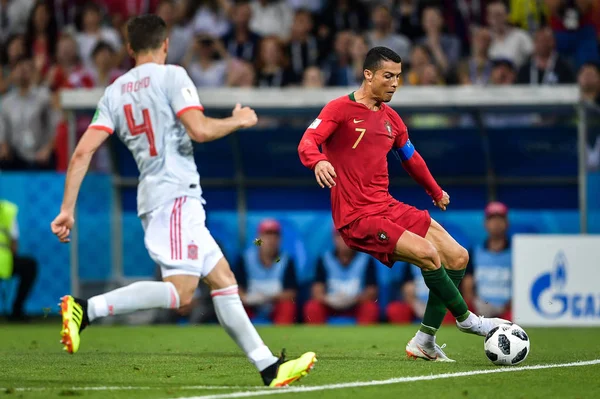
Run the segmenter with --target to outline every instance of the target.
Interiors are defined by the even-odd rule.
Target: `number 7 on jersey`
[[[149,145],[149,151],[151,157],[157,156],[157,151],[155,145],[155,139],[152,124],[150,117],[149,110],[145,109],[142,110],[143,120],[142,124],[136,125],[134,118],[131,104],[124,105],[124,112],[126,117],[128,128],[131,134],[135,136],[142,134],[146,134]]]
[[[355,149],[359,143],[362,139],[366,131],[366,128],[355,128],[355,131],[357,131],[361,133],[356,141],[352,147],[352,149]]]

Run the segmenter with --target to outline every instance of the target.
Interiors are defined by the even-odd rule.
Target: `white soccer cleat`
[[[462,327],[458,321],[456,323],[459,330],[466,333],[478,335],[482,336],[486,336],[492,329],[502,324],[513,324],[509,321],[504,319],[498,318],[487,318],[483,316],[477,316],[476,319],[477,321],[468,327]]]
[[[452,359],[448,358],[443,349],[446,345],[442,345],[441,347],[433,341],[430,345],[421,345],[417,343],[415,337],[413,337],[406,346],[406,353],[409,358],[415,359],[420,358],[428,361],[451,362],[456,362]]]

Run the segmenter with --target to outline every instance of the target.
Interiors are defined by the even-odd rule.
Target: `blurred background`
[[[104,88],[134,65],[126,52],[125,22],[133,15],[156,12],[168,25],[170,44],[168,63],[184,66],[197,86],[208,116],[227,116],[237,100],[258,110],[259,126],[216,142],[196,146],[196,158],[207,203],[208,226],[233,266],[249,313],[256,323],[411,323],[422,317],[428,293],[416,266],[398,263],[391,269],[346,247],[332,227],[328,191],[318,188],[312,172],[301,166],[296,149],[303,132],[327,101],[355,90],[361,83],[364,56],[372,46],[388,46],[403,58],[402,85],[391,104],[407,123],[410,135],[434,175],[453,200],[447,213],[436,212],[424,191],[409,179],[396,159],[389,157],[392,195],[402,201],[428,210],[471,254],[468,272],[461,289],[471,308],[489,316],[513,317],[513,235],[522,233],[543,235],[600,233],[600,0],[403,0],[376,2],[369,0],[37,0],[0,0],[0,307],[7,321],[55,316],[57,299],[68,292],[86,297],[141,279],[159,279],[158,271],[144,249],[142,228],[135,211],[138,168],[126,148],[114,137],[97,153],[81,192],[72,244],[62,246],[51,234],[48,225],[59,209],[69,154],[88,125]],[[207,290],[200,286],[193,306],[180,312],[151,311],[108,321],[127,323],[215,323]],[[557,266],[542,264],[540,271]]]

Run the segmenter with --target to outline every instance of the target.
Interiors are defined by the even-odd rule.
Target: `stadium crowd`
[[[105,87],[133,65],[126,49],[125,22],[129,17],[143,13],[157,13],[167,22],[170,41],[168,62],[185,66],[197,87],[286,87],[356,86],[362,79],[362,63],[368,48],[381,45],[395,50],[403,59],[403,85],[498,85],[521,84],[546,85],[578,82],[585,100],[598,103],[600,99],[599,43],[600,31],[600,0],[513,0],[506,2],[495,0],[402,0],[377,2],[366,0],[86,0],[0,0],[0,41],[2,45],[0,83],[0,169],[65,169],[67,162],[67,125],[57,97],[61,89]],[[414,124],[445,124],[444,118],[414,120]],[[89,122],[89,117],[78,117],[77,128],[81,133]]]

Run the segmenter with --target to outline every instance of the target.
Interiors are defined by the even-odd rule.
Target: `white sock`
[[[113,315],[125,314],[140,310],[158,308],[175,309],[179,308],[180,299],[175,286],[170,282],[159,282],[146,281],[142,282],[137,282],[127,286],[93,297],[88,300],[88,317],[90,322],[97,318]]]
[[[254,327],[250,321],[239,296],[237,284],[226,288],[211,291],[215,311],[221,325],[259,371],[261,371],[273,364],[278,360],[265,345]]]
[[[419,330],[416,335],[415,338],[417,343],[422,346],[427,346],[431,345],[436,342],[435,341],[435,336],[423,332]]]
[[[469,311],[469,316],[463,321],[457,323],[463,328],[468,328],[479,323],[480,321],[479,317],[473,313]]]

